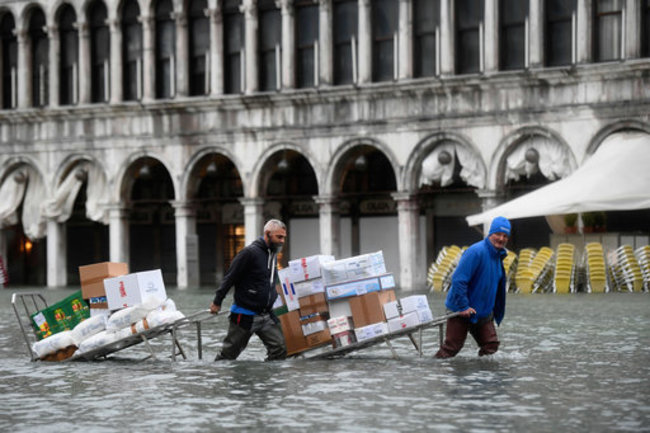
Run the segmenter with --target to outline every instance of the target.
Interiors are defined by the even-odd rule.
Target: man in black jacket
[[[251,336],[256,333],[267,349],[267,360],[286,359],[286,345],[279,321],[272,312],[272,307],[278,295],[275,288],[275,283],[277,276],[277,255],[281,250],[286,238],[286,225],[279,220],[271,219],[264,225],[264,236],[257,239],[238,253],[233,260],[219,288],[209,309],[214,315],[220,311],[222,302],[231,287],[235,286],[234,301],[230,310],[230,325],[220,353],[215,360],[228,359],[236,359],[245,348]]]

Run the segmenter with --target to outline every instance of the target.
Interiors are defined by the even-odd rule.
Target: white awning
[[[650,134],[625,132],[614,134],[603,141],[595,153],[580,167],[569,176],[522,196],[479,214],[468,216],[466,220],[470,226],[487,223],[497,216],[503,216],[510,219],[599,211],[633,210],[650,208]]]

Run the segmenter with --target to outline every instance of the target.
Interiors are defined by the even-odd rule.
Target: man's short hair
[[[286,230],[286,225],[281,221],[277,219],[269,219],[265,224],[263,229],[265,233],[268,232],[280,229]]]

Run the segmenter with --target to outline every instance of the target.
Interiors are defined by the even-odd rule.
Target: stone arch
[[[80,18],[80,12],[74,2],[67,0],[55,0],[50,6],[49,10],[46,11],[46,18],[47,22],[54,26],[58,26],[58,20],[59,14],[62,8],[66,5],[71,7],[75,13],[78,22]]]
[[[177,177],[173,175],[169,162],[162,156],[148,151],[143,150],[132,153],[124,160],[114,178],[113,190],[110,194],[111,199],[122,204],[128,202],[128,198],[127,194],[133,185],[133,179],[128,179],[128,174],[132,168],[133,163],[142,158],[149,158],[154,159],[161,163],[170,177],[174,191],[174,197],[178,201],[180,193]]]
[[[443,143],[450,142],[461,147],[467,151],[467,155],[473,157],[475,162],[475,171],[478,170],[477,177],[474,183],[480,183],[476,187],[481,189],[485,186],[487,174],[487,169],[479,151],[469,139],[463,135],[451,132],[437,132],[426,137],[418,143],[408,158],[403,174],[402,184],[407,192],[412,193],[416,192],[419,188],[423,162],[440,149]]]
[[[645,122],[633,119],[626,120],[621,120],[605,126],[599,130],[589,142],[586,153],[583,158],[583,162],[594,154],[603,141],[609,136],[614,133],[626,130],[636,130],[650,134],[650,123]]]
[[[192,177],[198,163],[205,157],[212,154],[219,154],[229,159],[233,164],[239,173],[242,183],[244,192],[247,190],[247,180],[242,174],[242,163],[231,150],[223,146],[218,145],[203,148],[194,154],[187,163],[184,169],[179,182],[179,200],[187,200],[191,195],[191,190],[196,186],[192,184],[195,181]]]
[[[537,126],[528,126],[516,130],[504,137],[493,155],[490,164],[487,189],[495,190],[502,189],[506,182],[506,169],[507,159],[515,149],[529,140],[536,137],[540,137],[547,140],[551,143],[555,143],[565,155],[569,165],[566,169],[572,172],[577,166],[576,157],[567,142],[557,133],[551,129]]]
[[[48,15],[47,8],[43,4],[34,1],[29,3],[24,6],[18,16],[17,27],[18,29],[29,30],[29,22],[34,11],[38,9],[42,11],[46,19],[46,23],[49,23],[48,19]]]
[[[320,194],[332,195],[337,192],[335,182],[340,179],[344,168],[345,158],[353,148],[364,145],[373,147],[383,154],[387,158],[393,169],[393,173],[396,183],[396,191],[402,191],[402,177],[400,176],[401,170],[400,166],[396,157],[390,148],[385,144],[373,138],[354,138],[343,143],[335,152],[332,156],[331,161],[328,167],[324,179],[325,184],[319,187],[319,191],[323,192]]]
[[[263,171],[272,156],[279,151],[290,150],[297,152],[306,159],[314,171],[319,186],[320,175],[319,165],[315,163],[315,159],[308,150],[297,144],[289,142],[281,142],[272,145],[265,150],[257,160],[251,172],[250,179],[244,190],[247,197],[254,198],[259,197],[263,194],[262,189],[265,182],[265,174]],[[322,189],[319,187],[319,191]]]

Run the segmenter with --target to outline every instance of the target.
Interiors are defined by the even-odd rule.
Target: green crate
[[[90,317],[90,313],[88,305],[82,297],[80,290],[60,301],[53,304],[46,308],[31,315],[31,322],[39,340],[60,332],[66,330],[71,330],[80,322]]]

